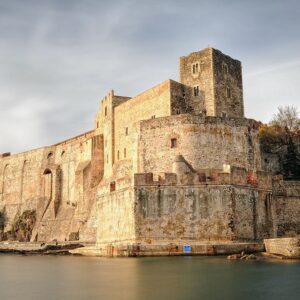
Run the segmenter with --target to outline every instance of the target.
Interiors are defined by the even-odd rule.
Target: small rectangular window
[[[176,109],[176,114],[180,114],[180,109]]]
[[[124,148],[124,158],[126,158],[126,148]]]
[[[125,134],[127,137],[128,133],[128,127],[126,127],[125,130]]]
[[[177,139],[176,138],[172,138],[171,141],[171,148],[176,148],[177,146]]]
[[[105,116],[107,116],[107,106],[105,106]]]
[[[153,115],[152,114],[151,119],[155,119],[155,115]]]
[[[199,86],[194,86],[193,89],[194,96],[199,96]]]

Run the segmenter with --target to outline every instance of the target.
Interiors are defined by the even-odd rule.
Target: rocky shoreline
[[[25,255],[58,255],[62,256],[69,255],[83,256],[122,257],[136,257],[159,256],[182,256],[186,255],[215,256],[225,256],[229,260],[254,260],[277,259],[300,259],[299,251],[300,239],[299,238],[281,238],[264,240],[265,248],[263,244],[251,245],[253,244],[238,244],[192,245],[189,253],[178,252],[183,247],[168,248],[167,245],[149,249],[144,245],[138,245],[128,250],[128,244],[126,248],[126,253],[121,252],[122,248],[102,249],[96,246],[92,243],[70,242],[57,242],[55,241],[46,243],[28,242],[22,242],[10,241],[0,242],[0,254]],[[109,254],[107,250],[111,250]]]
[[[47,244],[43,243],[42,244],[22,243],[23,244],[15,243],[0,243],[0,254],[26,255],[77,255],[70,252],[72,250],[79,248],[84,247],[84,244],[76,243],[66,243],[62,244],[54,243]]]

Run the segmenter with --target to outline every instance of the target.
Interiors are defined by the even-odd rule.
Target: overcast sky
[[[178,80],[178,58],[208,46],[216,48],[233,57],[242,61],[243,67],[244,97],[246,116],[265,122],[269,121],[279,105],[292,104],[300,109],[300,0],[240,0],[178,1],[164,0],[156,1],[128,0],[124,1],[78,0],[0,0],[0,152],[18,152],[54,143],[92,129],[95,114],[100,100],[112,88],[117,95],[133,96],[169,78]]]

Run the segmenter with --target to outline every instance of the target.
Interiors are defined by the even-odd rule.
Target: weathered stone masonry
[[[279,177],[274,179],[263,168],[258,135],[259,122],[244,118],[244,112],[241,63],[215,49],[209,48],[180,58],[180,82],[168,80],[134,97],[117,96],[112,90],[101,101],[95,120],[95,129],[82,135],[54,145],[14,155],[5,154],[0,157],[0,211],[5,221],[1,236],[6,239],[15,239],[13,230],[15,220],[27,210],[36,212],[36,222],[31,235],[31,241],[76,240],[96,242],[97,246],[104,254],[113,247],[128,249],[132,247],[148,247],[149,251],[158,247],[188,243],[196,247],[201,243],[221,242],[226,243],[263,240],[262,238],[300,234],[300,195],[299,182],[285,182]]]

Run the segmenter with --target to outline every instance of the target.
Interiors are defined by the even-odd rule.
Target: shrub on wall
[[[282,174],[285,180],[300,180],[300,154],[295,141],[299,140],[300,133],[298,129],[291,130],[286,127],[284,128],[277,125],[261,125],[259,132],[260,143],[262,151],[268,154],[274,154],[278,156],[279,160],[280,174]]]

